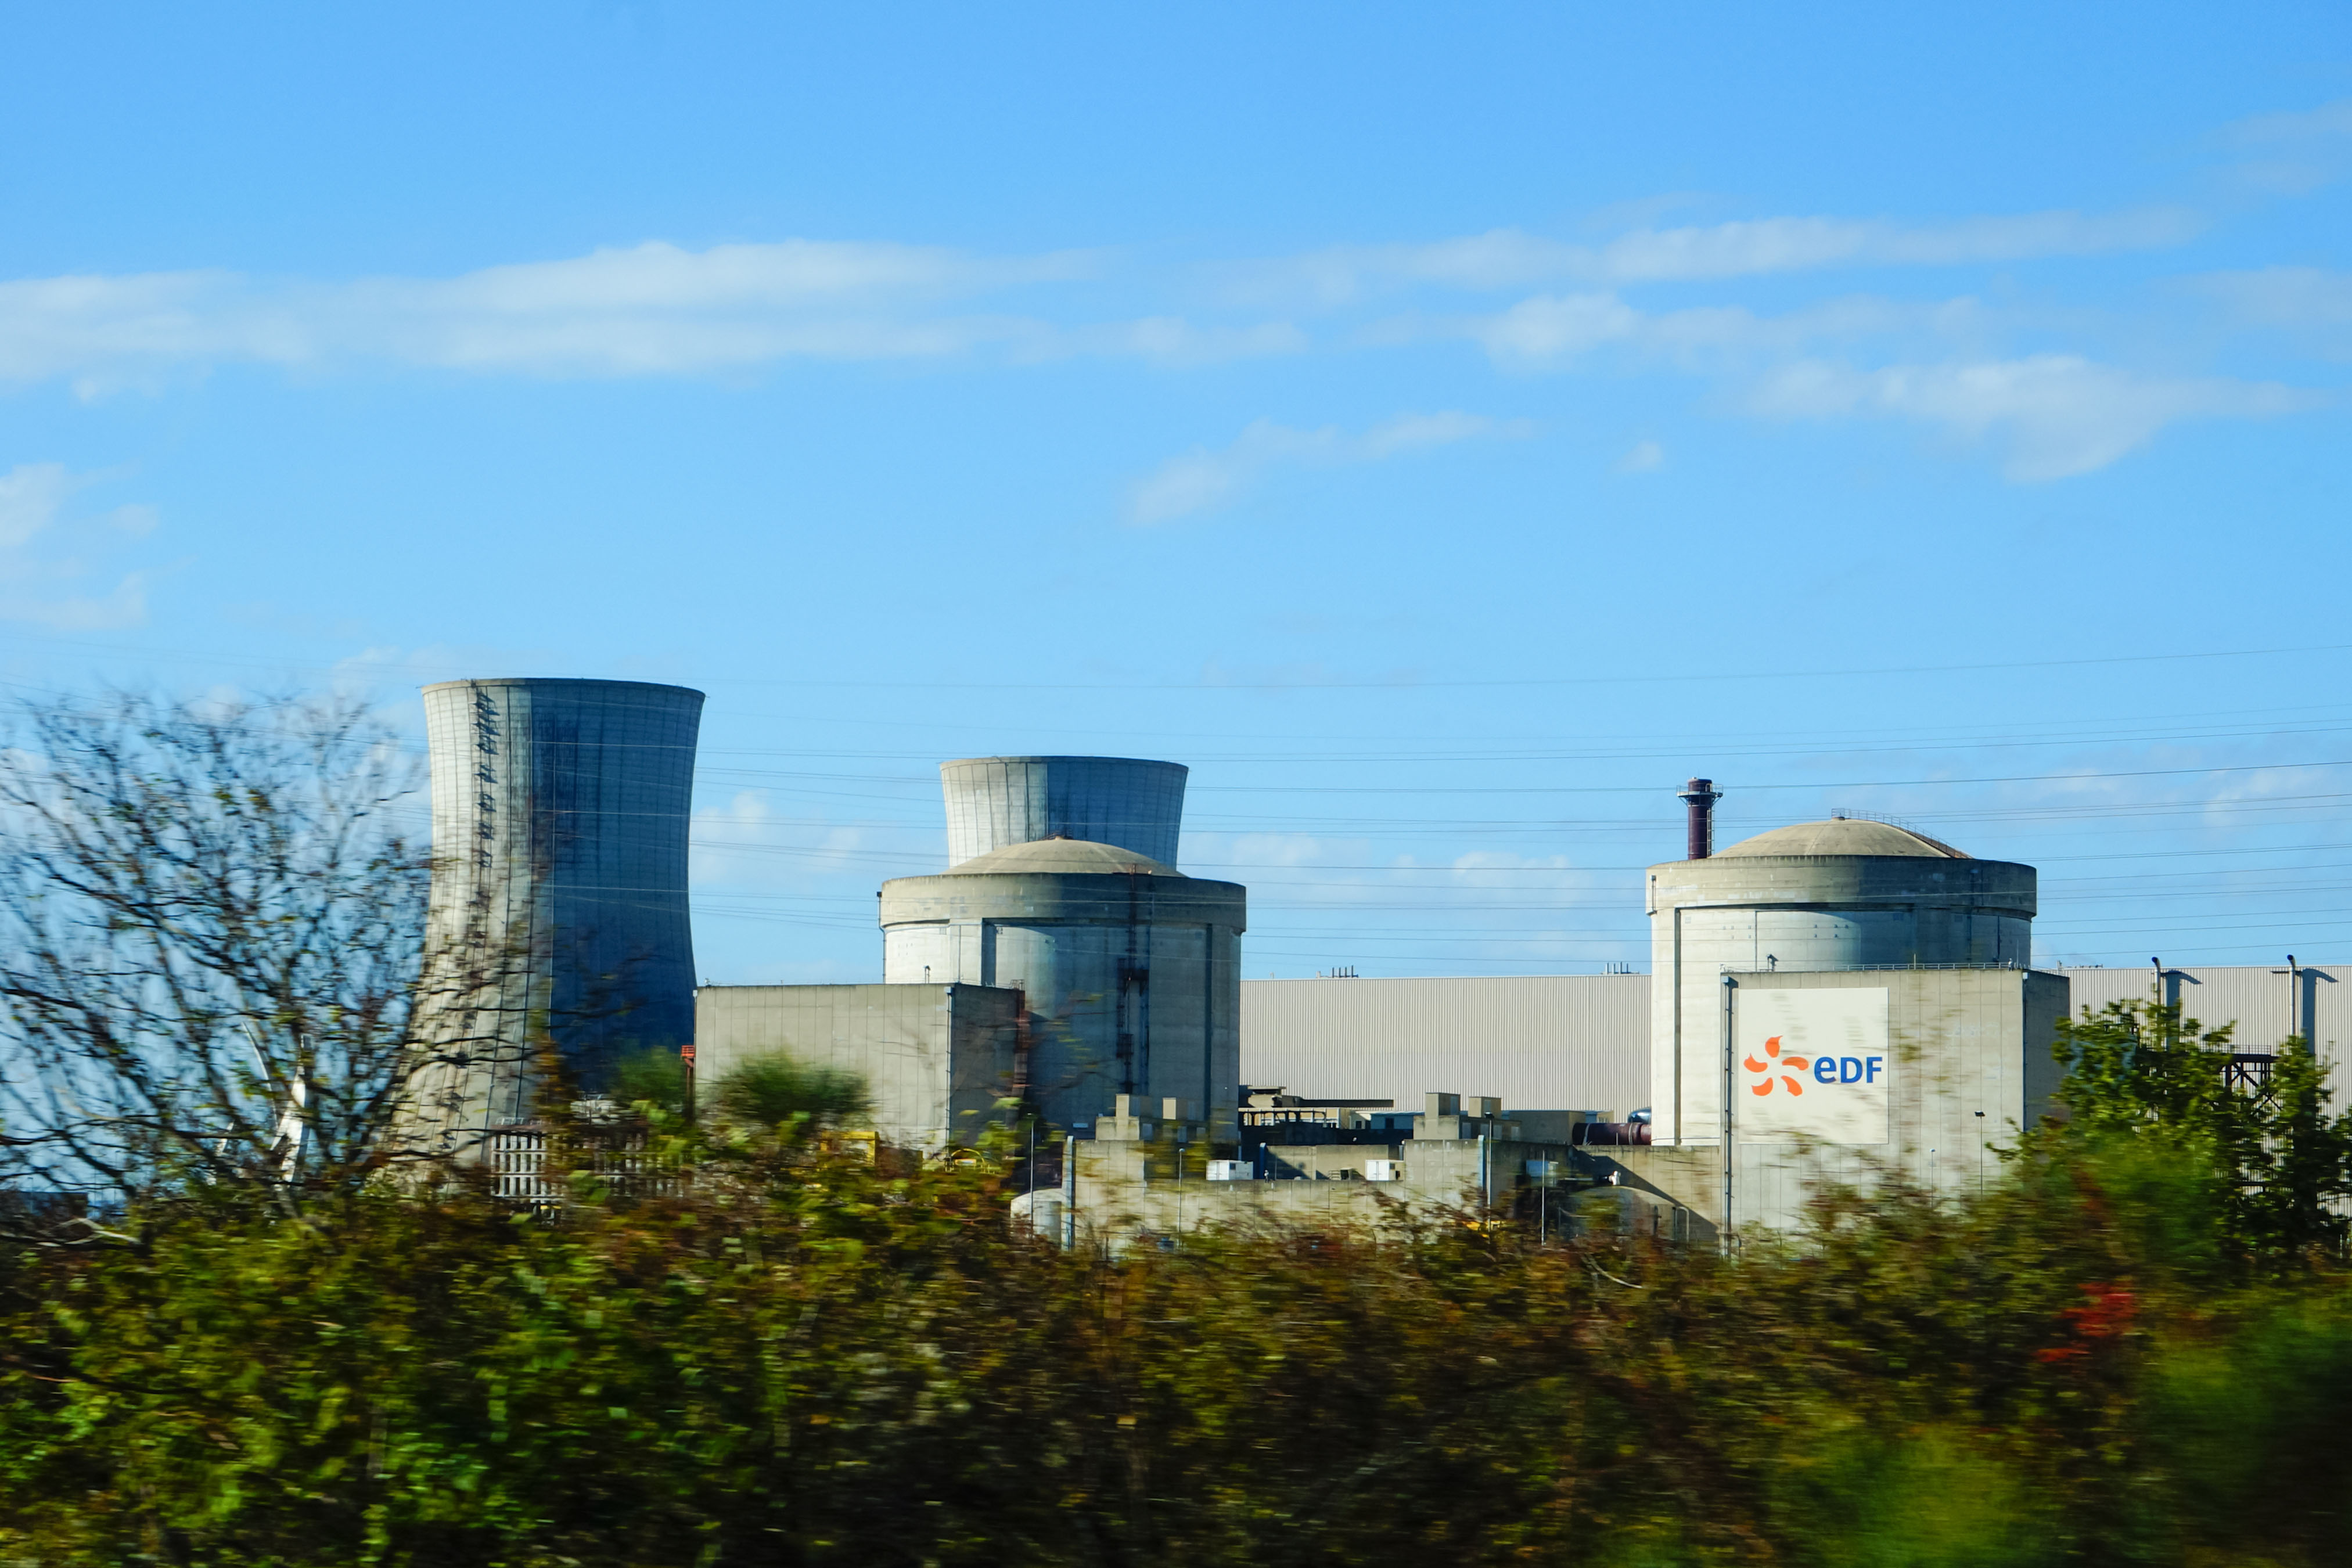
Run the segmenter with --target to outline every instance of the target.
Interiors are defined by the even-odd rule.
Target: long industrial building
[[[1417,1104],[1424,1085],[1459,1085],[1464,1091],[1498,1094],[1512,1107],[1576,1107],[1616,1121],[1653,1109],[1652,975],[1637,974],[1244,980],[1241,988],[1243,1081],[1326,1100],[1393,1099],[1398,1105]],[[2207,1026],[2231,1025],[2237,1053],[2263,1056],[2290,1036],[2306,1037],[2331,1070],[2337,1105],[2352,1103],[2352,968],[2299,963],[2290,970],[2284,955],[2274,966],[2052,967],[2039,972],[2066,980],[2074,1016],[2116,1002],[2164,1000]]]
[[[1603,1121],[1621,1120],[1651,1103],[1650,980],[1646,974],[1246,980],[1240,985],[1242,1081],[1326,1100],[1389,1099],[1411,1106],[1433,1089],[1499,1097],[1509,1107],[1589,1110]]]

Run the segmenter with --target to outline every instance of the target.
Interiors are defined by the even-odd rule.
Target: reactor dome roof
[[[1174,868],[1128,848],[1105,843],[1064,837],[1052,837],[998,847],[950,867],[948,874],[1140,874],[1175,878],[1182,876]]]
[[[1889,823],[1835,816],[1830,820],[1788,826],[1763,832],[1715,853],[1715,858],[1854,856],[1971,858],[1966,853],[1919,833]]]

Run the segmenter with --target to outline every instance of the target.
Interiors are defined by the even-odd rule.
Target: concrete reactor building
[[[423,1094],[428,1117],[447,1138],[527,1121],[532,1112],[529,1069],[536,1031],[544,1027],[579,1086],[593,1093],[617,1057],[640,1048],[676,1050],[694,1038],[694,972],[687,880],[692,778],[703,693],[670,685],[592,679],[515,679],[446,681],[424,688],[430,760],[435,858],[428,920],[429,968],[419,1035],[441,1058]]]
[[[1654,1149],[1626,1160],[1707,1221],[1770,1226],[1792,1224],[1810,1180],[1863,1179],[1871,1169],[1900,1168],[1940,1191],[1988,1176],[1991,1149],[2044,1114],[2058,1074],[2049,1047],[2069,1001],[2065,977],[2031,971],[2031,924],[2038,907],[2033,867],[1981,859],[1895,824],[1843,817],[1773,829],[1711,854],[1712,784],[1690,781],[1690,858],[1649,868],[1645,895],[1653,932],[1651,1056]]]
[[[1239,941],[1247,922],[1244,887],[1184,876],[1171,865],[1181,830],[1185,768],[1162,762],[1085,756],[969,759],[941,764],[952,861],[944,874],[889,880],[879,892],[887,984],[948,984],[1021,990],[1028,1016],[1021,1089],[1047,1121],[1066,1126],[1093,1122],[1120,1094],[1193,1106],[1212,1138],[1232,1139],[1239,1081]]]

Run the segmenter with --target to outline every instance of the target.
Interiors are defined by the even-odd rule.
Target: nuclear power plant
[[[1371,1225],[1396,1202],[1483,1205],[1549,1226],[1606,1212],[1619,1225],[1695,1239],[1789,1228],[1824,1182],[1866,1186],[1895,1173],[1928,1191],[1956,1194],[1990,1180],[2000,1148],[2054,1108],[2056,1026],[2071,1008],[2133,996],[2187,1002],[2208,1025],[2240,1023],[2246,1041],[2306,1037],[2346,1093],[2352,994],[2320,967],[2121,971],[2034,967],[2035,868],[1979,858],[1900,824],[1849,815],[1773,828],[1717,850],[1712,780],[1685,784],[1685,858],[1649,867],[1640,892],[1653,933],[1649,974],[1242,981],[1247,890],[1179,868],[1187,768],[1171,761],[1074,756],[967,757],[940,764],[947,864],[878,888],[879,984],[697,986],[687,897],[688,835],[700,693],[619,680],[460,680],[425,688],[436,853],[420,1036],[436,1053],[420,1105],[452,1152],[532,1124],[538,1052],[551,1048],[572,1089],[593,1095],[630,1051],[684,1053],[704,1082],[767,1056],[855,1073],[866,1083],[877,1144],[924,1158],[971,1146],[991,1123],[1021,1127],[1056,1153],[1014,1206],[1026,1222],[1063,1239],[1130,1240],[1252,1215]],[[2227,1070],[2254,1082],[2273,1059],[2257,1049],[2231,1055]]]

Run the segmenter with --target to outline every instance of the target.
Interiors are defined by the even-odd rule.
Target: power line
[[[1706,672],[1434,680],[1392,679],[1356,681],[1278,681],[944,682],[930,679],[899,681],[735,677],[716,684],[792,689],[1049,691],[1258,691],[1494,689],[1653,686],[1721,681],[1782,680],[2095,668],[2352,652],[2352,643],[1962,663],[1771,670],[1714,670]],[[135,646],[39,633],[0,631],[0,639],[132,656],[280,669],[313,669],[346,676],[358,673],[349,660],[329,662]],[[406,659],[398,668],[410,673],[446,668],[467,679],[467,667]]]

